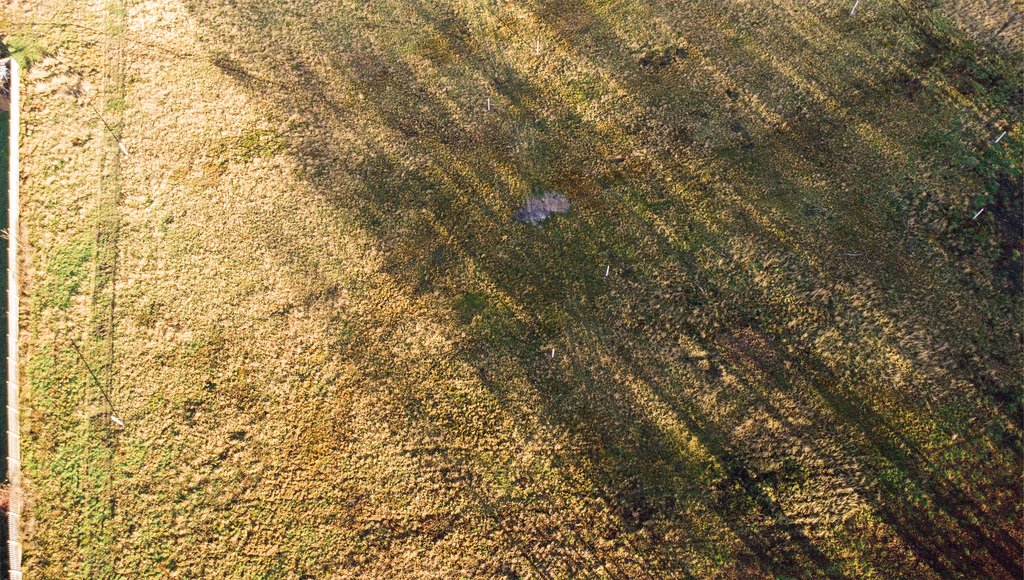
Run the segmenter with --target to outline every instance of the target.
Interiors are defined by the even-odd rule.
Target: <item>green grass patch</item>
[[[126,107],[126,103],[124,97],[118,97],[110,99],[106,102],[105,107],[108,112],[115,113],[120,113],[124,111]]]
[[[468,292],[459,299],[456,304],[456,309],[461,319],[465,322],[469,322],[484,311],[488,304],[486,297],[482,294],[477,292]]]
[[[231,163],[244,163],[259,158],[271,157],[285,150],[285,143],[277,132],[266,129],[253,128],[236,137],[223,140],[213,146],[209,153],[214,160],[209,167],[220,169]]]
[[[29,70],[34,62],[41,60],[51,52],[39,37],[32,35],[12,35],[5,38],[5,42],[10,55],[19,65],[23,70]]]
[[[78,292],[87,275],[86,265],[89,261],[93,251],[92,244],[85,241],[75,241],[59,248],[49,262],[46,271],[46,280],[40,293],[40,300],[44,306],[65,310],[69,307],[73,298]]]

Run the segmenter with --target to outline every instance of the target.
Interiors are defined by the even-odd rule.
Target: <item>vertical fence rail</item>
[[[18,282],[19,198],[20,71],[17,62],[12,58],[6,60],[9,67],[10,98],[9,197],[7,296],[7,457],[10,494],[8,513],[8,535],[9,577],[13,580],[21,580],[22,549],[20,532],[23,503],[21,472],[19,411],[18,339],[19,327],[19,286]]]

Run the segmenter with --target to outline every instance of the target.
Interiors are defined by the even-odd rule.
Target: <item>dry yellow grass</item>
[[[994,221],[971,223],[988,165],[1019,174],[1020,124],[1008,117],[1020,79],[1006,80],[1006,55],[984,52],[931,11],[909,17],[893,2],[865,4],[856,18],[828,2],[426,2],[114,1],[107,3],[38,0],[8,15],[10,28],[41,49],[26,76],[23,205],[26,253],[25,458],[31,518],[26,532],[26,570],[39,577],[192,576],[532,577],[1014,575],[1021,568],[1019,381],[1019,238],[1004,239],[1005,201],[995,192],[983,201]],[[537,229],[512,222],[511,213],[538,186],[566,193],[573,211]],[[118,429],[67,341],[82,344],[127,426]],[[986,154],[995,128],[1009,130],[1004,153]],[[125,157],[98,112],[130,152]]]

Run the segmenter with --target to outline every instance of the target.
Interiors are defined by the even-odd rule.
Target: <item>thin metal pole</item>
[[[65,335],[65,337],[70,343],[78,356],[80,360],[87,370],[106,401],[111,409],[112,417],[119,424],[123,426],[123,422],[116,418],[117,412],[109,396],[96,375],[82,353],[77,344],[70,336]]]
[[[129,156],[128,150],[121,141],[121,137],[115,133],[113,129],[105,119],[92,101],[89,101],[89,104],[97,118],[99,119],[109,133],[115,140],[120,150],[124,155],[125,157]]]

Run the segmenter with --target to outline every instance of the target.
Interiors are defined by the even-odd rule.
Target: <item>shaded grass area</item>
[[[868,395],[845,372],[885,386],[884,344],[905,342],[854,327],[844,333],[845,350],[867,359],[851,365],[824,360],[794,328],[815,329],[770,297],[776,289],[757,285],[752,246],[771,247],[796,265],[771,283],[814,289],[850,282],[823,269],[807,280],[813,248],[837,260],[841,250],[868,250],[873,262],[851,271],[897,296],[857,314],[918,318],[910,332],[944,336],[925,305],[908,304],[909,283],[935,272],[968,289],[952,262],[947,269],[914,267],[886,246],[922,240],[898,226],[905,215],[897,188],[917,172],[928,153],[891,141],[887,134],[910,129],[908,117],[925,107],[951,108],[952,100],[910,103],[887,115],[880,97],[854,108],[841,105],[851,87],[800,71],[805,64],[766,58],[761,43],[775,44],[776,29],[756,40],[743,15],[719,13],[720,24],[697,43],[727,29],[725,45],[698,46],[691,70],[675,62],[647,65],[627,45],[644,37],[623,28],[645,22],[650,29],[672,17],[672,7],[614,20],[577,3],[548,3],[505,13],[462,7],[412,9],[421,34],[399,24],[405,39],[436,35],[449,41],[448,53],[434,58],[404,48],[340,15],[293,23],[266,5],[254,10],[260,37],[296,25],[324,69],[311,69],[298,53],[290,57],[296,85],[312,86],[307,96],[289,90],[285,109],[319,111],[311,125],[367,107],[384,134],[364,146],[361,173],[364,198],[341,203],[377,233],[388,257],[388,271],[401,280],[444,276],[422,266],[435,244],[451,245],[524,313],[507,339],[516,349],[486,339],[466,359],[485,370],[496,351],[516,359],[544,400],[549,421],[564,425],[594,448],[592,480],[613,490],[636,477],[646,491],[682,467],[669,442],[637,414],[640,403],[593,397],[616,383],[598,370],[609,363],[595,357],[603,349],[625,369],[665,368],[643,380],[663,402],[679,395],[671,370],[682,362],[658,342],[680,333],[696,337],[702,349],[726,350],[721,338],[752,328],[763,353],[741,343],[719,363],[754,384],[740,401],[757,401],[760,391],[803,381],[819,398],[820,413],[849,427],[865,444],[854,451],[867,474],[890,463],[900,475],[893,484],[880,479],[875,513],[897,530],[916,557],[940,573],[953,571],[960,541],[977,546],[1003,574],[1015,571],[1018,540],[1009,522],[984,531],[970,520],[1000,518],[976,503],[964,510],[963,482],[934,484],[914,439],[944,425],[898,423],[901,413],[932,414],[906,399],[891,402],[902,411],[868,411],[865,406],[885,405],[885,387]],[[681,409],[674,412],[717,461],[727,486],[738,485],[738,496],[711,505],[757,560],[780,574],[809,569],[838,571],[802,528],[781,523],[783,507],[754,484],[734,436]],[[535,231],[507,233],[511,243],[497,248],[510,201],[539,183],[556,185],[573,197],[578,217]],[[807,186],[808,174],[833,166],[836,158],[806,154],[823,140],[848,150],[852,184],[826,179],[819,188]],[[310,175],[327,196],[338,184],[335,167],[344,163],[319,140],[293,144],[302,159],[328,156]],[[601,253],[611,254],[612,237],[634,255],[622,265],[635,277],[618,293],[599,283]],[[869,61],[854,70],[876,83],[874,68],[911,68],[914,52],[871,53],[866,40],[843,43]],[[625,90],[618,106],[605,108],[611,128],[584,119],[587,105],[610,92],[607,84],[588,95],[574,91],[603,81]],[[938,88],[962,81],[959,92],[981,92],[981,83],[956,78],[958,57],[927,72]],[[834,204],[829,226],[805,226],[807,196]],[[535,362],[548,343],[563,344],[571,361],[553,369]],[[338,78],[369,101],[331,106]],[[997,76],[996,89],[984,92],[1003,107],[1015,92],[1010,80]],[[702,90],[689,84],[698,65],[713,70],[719,84]],[[473,103],[494,92],[505,112],[488,119]],[[782,85],[796,91],[793,104],[782,94],[780,113],[760,97]],[[729,263],[710,268],[693,258],[707,247]],[[528,58],[530,31],[555,49]],[[622,171],[608,167],[606,159],[626,151],[634,154]],[[915,259],[938,260],[942,249],[922,244]],[[742,79],[747,101],[729,95],[732,77]],[[885,32],[912,42],[918,31],[897,26]],[[490,41],[520,43],[507,52],[482,49]],[[671,298],[656,289],[674,279],[682,286]],[[950,543],[933,533],[935,525],[959,532]],[[837,121],[829,138],[815,135],[830,118]],[[434,82],[459,95],[448,100],[439,96]],[[694,315],[678,305],[688,303],[709,308]],[[685,279],[707,276],[703,292]],[[1012,469],[995,477],[1012,489]],[[826,192],[853,186],[846,199]],[[704,130],[702,148],[687,133]],[[911,161],[910,167],[895,166],[889,158]],[[255,91],[266,88],[240,76]],[[856,289],[839,300],[855,301]],[[1011,357],[1012,339],[1002,346]],[[426,166],[413,158],[426,153]]]
[[[266,159],[288,158],[304,187],[297,202],[343,218],[338,236],[366,235],[371,266],[346,278],[333,269],[357,268],[316,247],[335,242],[308,234],[282,213],[241,241],[305,285],[305,295],[269,314],[312,333],[271,356],[257,330],[197,329],[185,349],[132,364],[184,368],[180,389],[161,397],[137,383],[130,394],[140,419],[172,407],[177,420],[149,440],[164,443],[158,465],[144,466],[142,450],[122,452],[124,485],[163,508],[147,508],[125,493],[123,509],[156,509],[156,524],[120,517],[113,524],[129,538],[146,537],[147,553],[120,539],[124,564],[155,572],[372,573],[375,562],[395,562],[400,572],[519,577],[769,575],[778,576],[1019,575],[1021,549],[1019,343],[1019,226],[1020,128],[1011,121],[1021,81],[1007,58],[962,39],[936,13],[914,15],[888,3],[851,21],[840,6],[784,2],[758,7],[703,2],[638,4],[565,1],[515,4],[380,2],[363,9],[336,2],[294,6],[253,0],[228,9],[210,1],[189,5],[213,64],[285,123],[282,132],[252,130],[212,142],[195,190],[247,195],[246,175]],[[572,200],[572,213],[535,228],[511,222],[511,212],[535,188],[554,188]],[[263,498],[258,473],[284,464],[310,474],[292,498]],[[259,436],[261,421],[294,436],[232,472],[232,454]],[[223,562],[198,559],[184,547],[200,535],[214,548],[243,547]],[[156,327],[168,305],[151,295],[135,313],[139,329]],[[398,466],[382,477],[363,453],[375,437]],[[246,295],[272,294],[255,276],[233,273]],[[302,413],[284,420],[267,401],[296,399]],[[36,517],[41,524],[76,506],[43,503]],[[234,427],[223,446],[215,424],[226,418],[255,425]],[[164,227],[201,252],[203,243],[165,219]],[[1010,132],[997,149],[987,141],[1003,125]],[[246,208],[261,220],[271,195]],[[286,379],[264,369],[286,359]],[[214,510],[199,528],[183,519]],[[979,206],[989,208],[987,222],[970,219]],[[58,400],[76,410],[68,384]],[[184,442],[204,450],[187,459]],[[182,475],[162,486],[158,474]],[[64,374],[40,367],[40,378]]]

